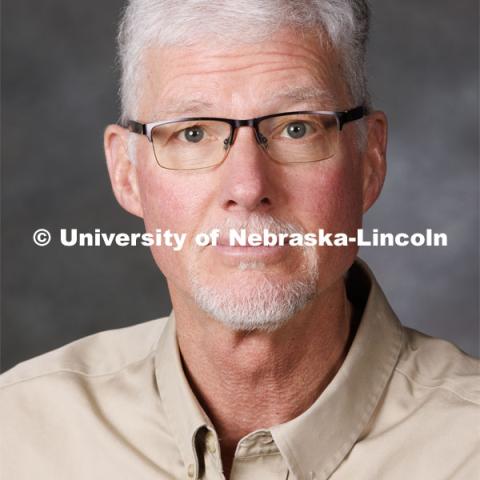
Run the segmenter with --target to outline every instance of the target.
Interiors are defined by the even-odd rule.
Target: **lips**
[[[284,247],[290,245],[290,234],[285,232],[277,232],[264,229],[262,234],[255,231],[245,229],[235,230],[230,228],[229,235],[221,234],[216,243],[216,245],[223,247],[249,247],[253,248],[262,247]]]
[[[247,241],[245,245],[234,244],[232,245],[228,236],[220,237],[217,242],[217,246],[221,247],[242,248],[275,248],[288,246],[291,240],[287,237],[284,241],[285,245],[272,245],[263,243],[259,244],[258,241],[253,242],[249,242],[248,238],[247,236]]]
[[[238,261],[242,262],[247,261],[261,262],[262,265],[276,263],[284,259],[289,245],[268,245],[257,240],[254,243],[247,241],[240,244],[230,244],[231,238],[222,235],[218,240],[217,245],[213,247],[215,252],[223,258],[225,262],[236,265]],[[247,239],[252,237],[248,236]]]
[[[221,247],[244,248],[270,248],[285,247],[290,245],[290,240],[287,236],[282,239],[282,243],[278,244],[270,244],[260,243],[259,244],[260,240],[251,240],[248,236],[246,242],[240,244],[236,242],[230,243],[230,239],[227,237],[220,237],[216,243],[217,246]]]
[[[262,269],[279,263],[290,262],[292,258],[289,253],[293,247],[290,244],[290,237],[292,228],[287,229],[283,229],[281,225],[274,225],[275,228],[270,229],[263,225],[256,225],[255,228],[242,227],[238,230],[231,227],[228,229],[217,229],[217,237],[209,243],[210,250],[215,257],[215,261],[219,260],[222,264],[236,268],[238,268],[239,263],[252,262],[252,265],[262,265]]]

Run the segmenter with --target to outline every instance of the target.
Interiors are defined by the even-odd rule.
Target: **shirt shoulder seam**
[[[140,363],[144,361],[155,352],[158,342],[158,338],[155,343],[144,357],[131,361],[112,371],[100,373],[90,373],[75,369],[63,368],[56,369],[13,381],[4,385],[0,385],[0,391],[16,385],[38,379],[44,377],[61,373],[69,373],[78,375],[89,378],[97,378],[105,376],[113,375],[133,365]]]
[[[433,385],[424,383],[413,377],[407,373],[397,366],[394,371],[396,371],[404,376],[412,382],[425,388],[434,389],[440,389],[448,392],[463,400],[473,404],[480,407],[480,400],[477,400],[470,397],[462,394],[444,385],[437,384]]]

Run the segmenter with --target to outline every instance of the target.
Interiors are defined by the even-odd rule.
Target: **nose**
[[[256,140],[254,129],[250,127],[242,127],[237,129],[235,140],[221,168],[221,199],[222,207],[230,211],[259,212],[266,212],[273,207],[277,194],[272,169],[276,167],[268,158],[264,150]]]

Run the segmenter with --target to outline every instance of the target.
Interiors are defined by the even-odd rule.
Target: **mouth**
[[[245,237],[239,238],[232,236],[220,236],[215,246],[223,247],[246,248],[269,248],[286,247],[290,246],[290,240],[291,242],[290,234],[284,233],[278,233],[280,234],[265,231],[263,234],[259,233],[251,233]]]
[[[267,242],[250,238],[246,244],[232,243],[228,237],[220,237],[216,245],[211,245],[215,252],[222,257],[228,262],[245,261],[254,261],[266,263],[274,263],[283,259],[290,247],[288,240],[280,244],[275,244],[271,242]]]
[[[289,247],[289,245],[272,245],[249,245],[241,246],[237,245],[233,246],[228,244],[220,244],[213,247],[224,252],[231,252],[237,254],[265,254],[274,252],[278,250],[283,250]]]

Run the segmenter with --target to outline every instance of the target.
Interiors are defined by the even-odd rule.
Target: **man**
[[[93,335],[19,366],[4,375],[1,382],[2,478],[231,479],[473,479],[478,475],[479,393],[475,386],[479,364],[449,344],[401,327],[368,267],[357,258],[357,246],[230,246],[229,230],[290,234],[324,231],[354,235],[380,192],[385,177],[386,117],[369,106],[364,67],[369,12],[364,1],[202,1],[170,2],[154,0],[132,0],[125,12],[120,33],[122,68],[122,123],[105,129],[105,151],[115,197],[127,211],[144,219],[147,231],[187,232],[185,247],[178,252],[165,245],[152,246],[152,255],[167,280],[173,306],[172,316],[126,329]],[[218,230],[219,240],[200,247],[194,240],[197,234]]]

